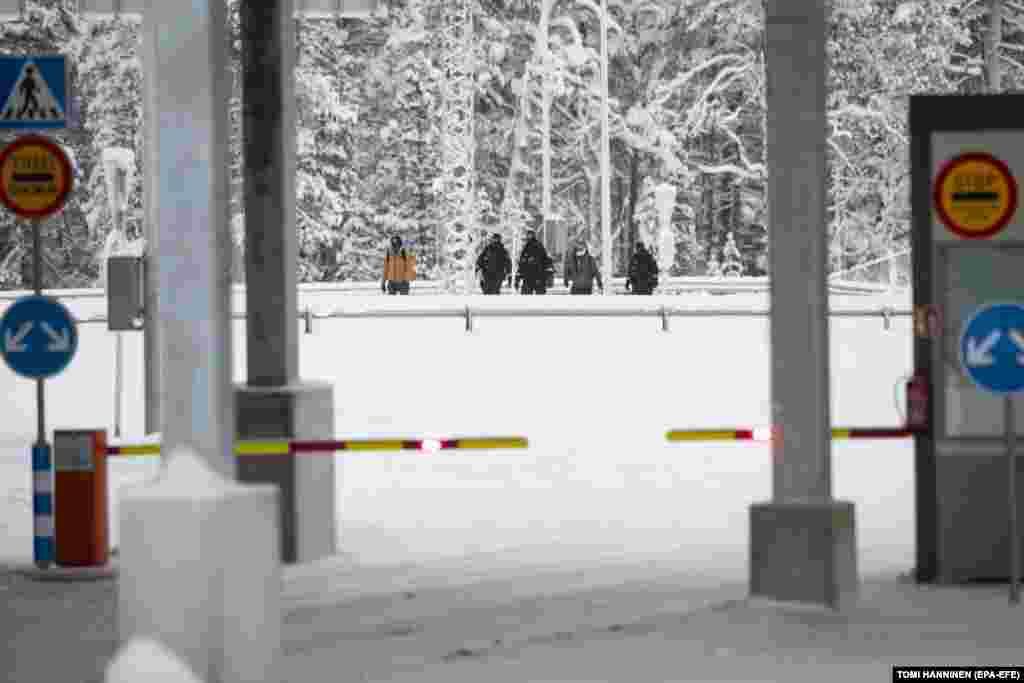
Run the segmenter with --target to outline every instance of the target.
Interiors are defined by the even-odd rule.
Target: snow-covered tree
[[[73,127],[50,132],[49,136],[62,146],[72,160],[75,187],[63,211],[39,224],[42,244],[42,282],[44,287],[88,286],[94,281],[97,271],[96,255],[103,237],[89,231],[84,217],[94,189],[85,181],[92,177],[98,158],[98,149],[92,142],[89,128]],[[79,84],[79,118],[88,118],[94,98],[90,96],[90,88],[95,82],[89,60],[81,57],[88,42],[86,27],[77,15],[59,0],[37,0],[28,3],[23,16],[0,24],[0,45],[5,54],[67,54],[72,67],[72,76]],[[5,209],[0,212],[0,288],[29,288],[32,283],[32,228]],[[0,144],[7,144],[18,136],[13,130],[0,134]]]
[[[645,178],[643,185],[642,195],[637,207],[637,214],[634,218],[638,228],[638,238],[648,246],[655,257],[661,272],[668,272],[675,263],[678,237],[672,219],[675,207],[677,188],[670,183],[656,181],[652,178]]]

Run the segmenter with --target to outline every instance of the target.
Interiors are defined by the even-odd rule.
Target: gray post
[[[334,430],[333,392],[329,384],[298,381],[298,329],[296,273],[295,170],[296,136],[294,0],[267,0],[241,3],[243,118],[246,295],[247,385],[237,387],[237,431],[239,438],[279,438],[330,439]],[[335,485],[334,462],[330,456],[296,457],[283,455],[238,460],[240,481],[276,483],[281,492],[281,557],[284,562],[311,561],[335,552]]]
[[[121,433],[123,395],[123,341],[121,332],[115,332],[115,355],[114,388],[114,436],[120,439]]]
[[[293,382],[298,374],[297,286],[296,281],[295,162],[296,149],[293,0],[269,0],[259,3],[242,3],[240,8],[242,40],[244,186],[246,291],[247,379],[248,386],[281,386]]]
[[[33,291],[36,296],[41,296],[43,291],[42,282],[41,221],[35,219],[29,223],[33,233]],[[45,380],[37,377],[36,381],[37,429],[37,440],[36,445],[41,448],[47,446],[45,423]]]
[[[1021,601],[1018,580],[1020,575],[1019,564],[1020,558],[1016,484],[1017,476],[1015,456],[1015,430],[1013,400],[1013,394],[1006,394],[1004,402],[1005,406],[1005,437],[1008,465],[1009,536],[1009,600],[1011,604],[1017,604]]]
[[[773,501],[751,507],[751,594],[786,601],[815,602],[836,606],[857,587],[853,505],[831,500],[830,448],[831,444],[828,329],[826,175],[827,120],[826,115],[827,31],[825,0],[768,0],[766,11],[767,152],[771,247],[771,325],[773,422],[777,437],[773,442]]]
[[[145,310],[144,325],[144,374],[145,432],[151,433],[160,431],[161,399],[161,368],[159,313],[158,280],[159,229],[157,200],[160,177],[155,171],[159,162],[155,138],[159,121],[156,115],[156,99],[160,85],[155,82],[156,48],[153,40],[144,32],[141,41],[142,56],[144,64],[142,108],[143,112],[143,131],[142,170],[144,225],[146,244],[144,271],[143,305]]]

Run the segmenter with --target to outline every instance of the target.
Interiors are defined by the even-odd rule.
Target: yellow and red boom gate
[[[750,429],[707,429],[671,430],[666,433],[667,440],[671,442],[722,441],[745,440],[767,442],[771,440],[773,432],[770,427]],[[832,428],[831,433],[832,439],[885,439],[908,438],[917,434],[918,430],[895,427],[862,427],[860,428]]]
[[[329,440],[243,440],[236,442],[234,451],[237,456],[282,455],[290,454],[381,451],[415,451],[426,453],[449,450],[496,450],[528,448],[528,438],[515,436],[500,437],[460,437],[444,439],[363,439]],[[127,444],[107,446],[106,453],[110,456],[135,456],[156,455],[161,452],[161,444]]]

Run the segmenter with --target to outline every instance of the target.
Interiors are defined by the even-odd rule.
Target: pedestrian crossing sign
[[[62,129],[68,127],[69,77],[67,57],[63,55],[32,55],[14,56],[0,56],[0,99],[0,129],[34,130],[49,129]]]

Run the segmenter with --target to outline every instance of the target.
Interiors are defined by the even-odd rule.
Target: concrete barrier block
[[[277,492],[271,486],[244,486],[225,480],[190,449],[177,449],[171,454],[163,474],[153,483],[125,489],[120,505],[121,542],[120,551],[121,571],[118,592],[119,625],[122,642],[141,636],[156,639],[179,657],[203,680],[230,683],[275,681],[280,647],[280,563],[277,551]]]
[[[121,648],[106,670],[105,683],[203,683],[182,659],[156,641],[148,638],[138,638],[130,641]]]

